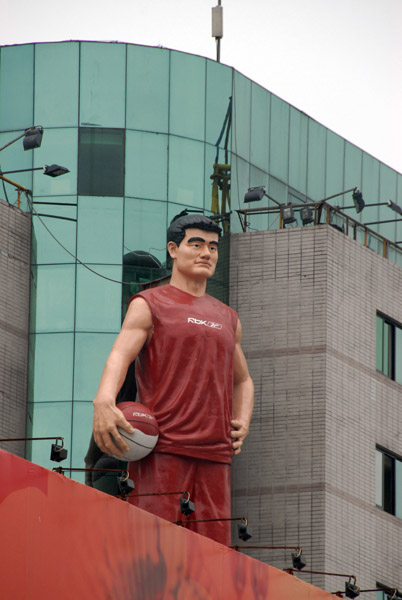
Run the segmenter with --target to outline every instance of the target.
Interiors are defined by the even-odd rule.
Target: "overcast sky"
[[[231,66],[402,174],[402,0],[222,0],[224,19],[224,37],[221,44],[221,62]],[[1,0],[2,6],[0,45],[47,41],[76,40],[116,41],[166,47],[216,59],[215,41],[211,36],[211,9],[219,0],[58,0]]]

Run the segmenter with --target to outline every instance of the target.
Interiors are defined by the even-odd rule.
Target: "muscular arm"
[[[243,352],[241,346],[242,331],[240,321],[238,321],[235,342],[234,371],[233,413],[231,437],[233,439],[232,446],[235,454],[240,454],[244,439],[248,434],[254,403],[254,385],[249,373],[247,363]]]
[[[129,365],[136,358],[144,344],[151,337],[152,327],[152,317],[150,309],[146,301],[141,298],[136,298],[131,303],[119,334],[113,346],[104,368],[97,394],[93,402],[94,406],[94,412],[93,429],[95,442],[104,453],[121,456],[123,452],[128,450],[128,446],[117,430],[117,426],[130,433],[134,430],[116,406],[116,397],[125,379]]]

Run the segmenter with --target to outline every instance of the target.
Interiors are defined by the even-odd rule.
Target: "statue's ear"
[[[172,241],[169,241],[167,244],[167,249],[169,254],[172,259],[176,258],[176,254],[177,250],[178,247],[176,243]]]

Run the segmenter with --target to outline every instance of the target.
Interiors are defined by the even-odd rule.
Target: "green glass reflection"
[[[33,268],[33,278],[31,286],[31,301],[36,307],[36,311],[31,309],[31,330],[38,333],[57,332],[66,332],[73,331],[74,327],[75,272],[75,265],[44,265]]]
[[[270,147],[270,174],[284,181],[288,181],[289,151],[289,104],[272,95],[271,102],[271,124]]]
[[[35,121],[46,127],[78,126],[78,90],[79,68],[79,42],[68,42],[66,43],[55,43],[37,44],[35,51]]]
[[[33,123],[33,64],[34,48],[32,44],[19,46],[3,47],[0,50],[1,65],[0,78],[1,83],[0,88],[0,130],[4,131],[23,130],[34,125],[40,125],[40,123]]]
[[[35,200],[37,196],[50,196],[75,194],[77,189],[77,129],[73,128],[63,128],[61,129],[47,129],[44,133],[41,146],[40,148],[33,150],[34,162],[35,167],[43,165],[57,164],[67,168],[70,172],[58,177],[52,177],[44,175],[42,170],[34,172],[34,186],[33,191]]]
[[[72,406],[72,402],[38,402],[28,404],[27,410],[28,424],[28,437],[43,437],[60,436],[64,438],[66,448],[68,452],[68,457],[62,464],[64,467],[71,467],[71,456],[70,452],[71,444],[71,426]],[[27,458],[34,463],[49,469],[53,469],[58,464],[50,460],[51,444],[56,442],[51,440],[37,440],[39,441],[27,442]]]
[[[86,126],[95,126],[121,128],[125,127],[125,111],[126,45],[115,43],[91,43],[81,42],[80,85],[80,124]]]
[[[76,402],[73,403],[72,433],[71,454],[71,464],[78,468],[85,468],[85,464],[84,460],[87,453],[92,432],[93,410],[93,406],[92,402]],[[84,483],[85,481],[85,473],[77,472],[72,472],[71,476],[75,480]]]
[[[82,197],[80,196],[78,200],[78,219],[77,252],[78,257],[82,262],[112,264],[121,264],[122,252],[123,220],[123,198],[91,197]]]
[[[250,160],[252,164],[264,171],[268,171],[269,165],[269,150],[270,128],[271,95],[259,85],[252,83],[251,86],[251,141]]]
[[[32,337],[32,342],[34,345],[35,358],[31,382],[33,386],[33,394],[32,401],[37,402],[71,401],[72,397],[73,363],[73,333],[69,334],[38,334]]]
[[[227,110],[230,96],[232,96],[232,69],[214,61],[206,60],[206,120],[205,137],[206,141],[214,145],[216,144],[223,125]],[[224,143],[224,136],[220,145],[223,147]],[[229,137],[229,150],[230,148],[230,135]],[[220,162],[224,161],[219,157]]]
[[[167,178],[168,136],[164,135],[141,132],[127,131],[126,136],[126,178],[125,195],[140,198],[159,200],[167,200]]]
[[[89,270],[82,265],[77,266],[76,320],[76,330],[84,332],[119,332],[121,321],[121,288],[122,274],[122,268],[114,266],[94,265],[88,265],[95,273]],[[111,278],[116,281],[110,281]]]
[[[126,198],[125,203],[124,226],[124,256],[128,255],[137,251],[145,252],[150,254],[163,265],[166,260],[166,244],[167,216],[167,204],[165,203],[150,201],[144,201],[128,198]]]
[[[248,161],[250,157],[250,142],[251,130],[250,123],[251,101],[251,81],[237,72],[234,72],[233,81],[233,111],[232,134],[232,152],[237,155]]]
[[[206,59],[200,57],[172,51],[171,56],[170,99],[170,133],[200,140],[204,139],[205,117],[205,81]]]
[[[29,169],[33,168],[33,155],[32,151],[24,151],[22,139],[7,147],[5,150],[0,153],[0,167],[3,172],[14,170]],[[23,172],[5,176],[13,181],[32,190],[32,184],[33,172]],[[17,130],[4,133],[0,133],[0,148],[23,133]],[[17,198],[17,193],[14,187],[10,184],[5,184],[10,203],[14,203]],[[3,187],[1,183],[2,192],[0,197],[4,198]]]
[[[78,181],[78,194],[84,196],[124,196],[125,138],[125,133],[124,129],[80,128],[79,133],[79,158]]]
[[[104,366],[117,334],[99,333],[77,333],[75,337],[74,389],[74,400],[85,401],[92,401],[97,392]]]
[[[344,189],[350,189],[357,187],[362,190],[362,168],[363,154],[361,150],[355,146],[346,141],[345,142],[345,163],[344,174],[345,180],[344,185]],[[346,205],[349,205],[349,201],[347,201]]]
[[[383,349],[384,345],[383,332],[383,318],[378,315],[376,317],[376,369],[381,372],[383,371]]]
[[[326,136],[327,130],[321,125],[309,118],[308,135],[308,148],[307,193],[308,197],[313,201],[317,201],[325,197],[325,162]]]
[[[169,81],[169,50],[157,48],[127,45],[127,83],[126,128],[132,129],[162,132],[168,132]]]
[[[344,139],[328,130],[327,131],[326,166],[325,197],[345,191],[344,190]],[[339,196],[336,200],[336,202],[339,206],[343,206],[344,196]],[[353,204],[348,197],[346,201],[346,206]]]
[[[182,138],[170,136],[169,147],[169,192],[168,196],[169,202],[176,202],[189,207],[196,207],[203,208],[204,204],[204,144]]]
[[[395,354],[394,361],[395,375],[395,379],[398,383],[402,384],[402,330],[399,326],[395,326]]]
[[[290,106],[290,120],[289,143],[289,185],[300,192],[301,194],[305,195],[307,191],[307,151],[308,129],[308,117]]]
[[[32,262],[39,264],[74,263],[75,261],[72,255],[76,255],[76,222],[55,217],[64,217],[68,219],[76,219],[77,213],[76,206],[63,206],[35,203],[34,207],[36,211],[40,216],[33,215],[32,219],[33,227],[33,234],[36,240],[36,256]],[[58,197],[57,202],[76,202],[76,197],[67,196],[69,197]],[[49,217],[44,215],[52,215]]]

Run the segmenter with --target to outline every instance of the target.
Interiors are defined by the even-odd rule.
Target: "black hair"
[[[221,227],[209,218],[199,214],[180,214],[172,220],[167,231],[167,242],[174,241],[178,247],[185,236],[185,230],[189,228],[194,228],[206,231],[215,232],[220,238],[222,230]]]

